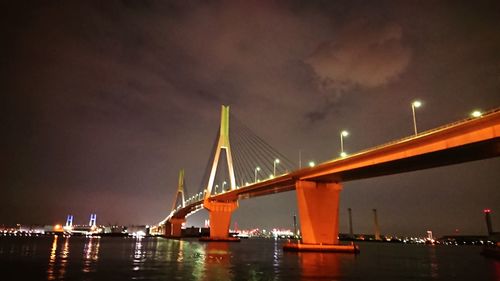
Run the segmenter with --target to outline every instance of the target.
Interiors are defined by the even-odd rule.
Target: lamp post
[[[254,171],[254,182],[257,182],[257,172],[261,170],[260,167],[256,167]]]
[[[414,131],[415,137],[418,134],[416,122],[416,118],[415,109],[416,108],[420,107],[422,104],[419,100],[412,102],[411,106],[412,108],[413,119]]]
[[[342,157],[346,157],[347,155],[344,151],[344,149],[343,138],[348,136],[350,134],[345,130],[344,130],[340,132],[340,141],[341,149],[340,156]]]
[[[224,188],[227,183],[228,182],[224,181],[223,180],[221,193],[224,192]]]
[[[217,194],[217,190],[218,186],[216,183],[215,188],[215,194]]]
[[[276,168],[277,164],[281,163],[280,162],[280,161],[279,159],[275,159],[273,165],[273,175],[275,178],[276,174]]]

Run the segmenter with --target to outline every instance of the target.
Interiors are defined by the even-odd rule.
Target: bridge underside
[[[297,189],[295,184],[297,180],[303,180],[328,183],[333,182],[344,182],[362,179],[408,172],[473,161],[486,159],[500,156],[500,137],[487,140],[427,153],[412,156],[384,162],[378,164],[364,165],[359,167],[317,176],[307,176],[307,169],[302,170],[244,188],[213,197],[223,201],[230,200],[243,199],[290,191]],[[355,156],[351,159],[340,160],[345,162],[364,161],[359,159],[358,161]],[[353,164],[348,163],[350,165],[357,165]]]
[[[342,182],[388,175],[414,171],[467,162],[497,157],[500,156],[500,138],[496,138],[484,141],[424,154],[414,156],[386,162],[369,166],[365,166],[327,175],[311,178],[311,180],[322,182]]]

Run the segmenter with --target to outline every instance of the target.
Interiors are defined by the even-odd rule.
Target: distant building
[[[126,231],[129,235],[136,236],[145,236],[150,234],[150,229],[149,225],[136,225],[138,226],[132,225],[134,226],[128,226],[126,230]]]

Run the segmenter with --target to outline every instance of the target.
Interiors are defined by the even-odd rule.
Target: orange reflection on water
[[[59,253],[60,261],[59,278],[63,278],[66,272],[66,267],[68,262],[69,252],[69,237],[66,237],[65,240],[63,247],[61,250],[60,255]]]
[[[86,242],[84,246],[83,255],[83,267],[82,271],[88,273],[86,272],[91,272],[95,270],[93,268],[99,257],[99,254],[100,238],[96,237],[89,237]]]
[[[57,243],[58,235],[54,235],[54,237],[52,245],[49,259],[49,263],[47,273],[48,274],[47,277],[48,280],[55,280],[54,268],[55,266],[56,259]]]
[[[184,242],[183,240],[179,240],[179,248],[178,253],[177,262],[182,262],[184,258],[183,254],[184,248]]]
[[[229,242],[209,242],[205,244],[205,270],[206,268],[205,280],[231,280],[232,275],[230,271],[230,259]],[[216,279],[212,278],[216,276]]]
[[[346,254],[330,253],[298,252],[299,260],[299,264],[303,278],[310,279],[318,278],[320,279],[326,277],[336,279],[341,277],[340,262],[339,255],[344,255]]]

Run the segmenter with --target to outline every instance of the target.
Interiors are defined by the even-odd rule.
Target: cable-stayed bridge
[[[189,215],[203,208],[208,209],[210,220],[210,237],[206,240],[232,240],[228,236],[231,214],[238,206],[238,200],[288,191],[296,190],[302,238],[301,243],[287,246],[297,250],[356,251],[353,245],[338,245],[338,215],[339,197],[343,182],[354,180],[394,174],[496,157],[500,155],[500,110],[496,109],[480,116],[466,119],[344,157],[337,158],[311,167],[298,167],[253,133],[249,128],[233,117],[231,125],[231,138],[229,132],[229,106],[222,106],[220,130],[216,139],[200,190],[185,199],[184,172],[180,173],[177,194],[170,214],[153,228],[153,232],[170,237],[180,237],[182,224]]]

